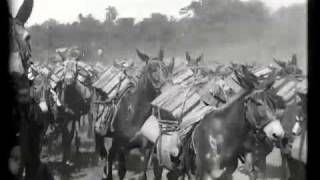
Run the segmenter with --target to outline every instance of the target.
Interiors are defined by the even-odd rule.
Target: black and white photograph
[[[7,69],[13,96],[8,102],[12,107],[8,120],[14,125],[13,136],[6,167],[15,180],[210,180],[307,180],[308,138],[307,116],[308,76],[308,0],[7,0],[9,10],[8,63]]]

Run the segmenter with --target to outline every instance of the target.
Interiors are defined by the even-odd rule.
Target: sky
[[[115,6],[118,11],[119,15],[118,17],[134,17],[138,21],[146,17],[149,17],[151,13],[155,13],[156,12],[168,15],[169,16],[179,17],[179,9],[189,4],[193,0],[34,0],[34,6],[33,11],[26,25],[28,26],[32,25],[36,23],[40,24],[47,20],[51,18],[55,19],[63,23],[68,23],[73,22],[78,20],[78,14],[81,13],[84,15],[91,13],[93,17],[102,21],[105,19],[105,8],[110,5]],[[306,3],[307,0],[258,0],[264,2],[273,12],[281,7],[286,7],[293,4],[298,3]],[[23,0],[8,0],[11,4],[11,13],[15,16]],[[250,1],[248,0],[241,0],[244,1]]]

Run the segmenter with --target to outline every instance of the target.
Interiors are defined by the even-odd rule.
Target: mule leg
[[[253,154],[250,152],[251,153],[247,153],[245,156],[245,169],[248,173],[249,177],[250,180],[256,180],[256,176],[254,166],[253,158]]]
[[[22,161],[25,166],[25,170],[26,174],[25,178],[26,180],[31,179],[29,180],[34,179],[37,169],[41,163],[40,159],[40,155],[41,131],[43,127],[40,125],[34,122],[28,121],[28,122],[24,119],[22,120],[21,121],[21,128],[20,135],[21,151]]]
[[[286,155],[287,154],[281,153],[281,157],[282,161],[281,165],[282,171],[282,175],[281,179],[284,180],[285,180],[289,179],[290,175],[290,170],[288,166],[288,161]]]
[[[142,178],[143,180],[147,180],[147,174],[149,163],[150,158],[153,158],[151,157],[152,155],[152,148],[146,148],[142,151],[143,153],[144,158],[143,162],[144,160],[143,165],[143,171]]]
[[[266,177],[266,157],[262,157],[258,160],[260,161],[256,163],[258,167],[259,170],[257,172],[255,169],[256,177],[257,177],[264,180]]]
[[[107,180],[111,180],[113,179],[112,174],[112,168],[114,167],[112,167],[114,159],[117,154],[117,148],[115,144],[112,144],[112,146],[110,150],[109,154],[107,158],[108,164]]]
[[[120,180],[123,180],[126,174],[127,169],[126,168],[126,158],[125,156],[126,154],[124,150],[120,150],[118,153],[119,159],[119,169],[118,173],[119,177]]]
[[[162,176],[163,168],[160,166],[158,158],[156,156],[154,157],[153,158],[153,164],[154,172],[155,180],[161,180],[162,178]]]
[[[198,180],[202,180],[206,179],[205,174],[201,169],[203,169],[201,167],[197,166],[196,173],[196,178],[194,179]]]
[[[233,176],[232,176],[233,174],[236,170],[238,166],[238,159],[236,158],[234,159],[233,159],[231,163],[230,162],[229,166],[226,167],[226,169],[219,179],[220,180],[233,180]]]
[[[61,129],[62,127],[62,150],[63,158],[62,162],[65,163],[67,160],[69,149],[70,148],[69,145],[68,146],[70,140],[69,139],[69,135],[68,128],[66,126],[69,124],[67,123],[63,123]]]
[[[68,122],[62,127],[63,129],[62,139],[63,151],[63,163],[65,163],[70,160],[71,152],[72,138],[73,140],[74,128],[75,122],[72,120]]]
[[[178,180],[179,175],[178,174],[176,171],[169,171],[167,174],[167,179],[170,180]]]
[[[93,123],[93,115],[90,111],[87,115],[87,118],[89,127],[87,128],[89,128],[87,134],[87,138],[90,139],[93,137],[93,126],[94,128]]]
[[[75,133],[75,143],[76,151],[76,155],[79,155],[80,151],[79,152],[80,147],[80,143],[81,143],[79,134],[80,130],[80,121],[74,123],[75,125],[74,129]],[[77,129],[76,123],[77,124],[79,125]]]

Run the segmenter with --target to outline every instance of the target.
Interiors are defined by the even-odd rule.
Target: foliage
[[[199,54],[204,53],[205,57],[205,61],[218,60],[252,60],[264,61],[267,59],[271,61],[273,57],[290,57],[292,53],[297,53],[299,57],[306,58],[306,53],[304,47],[306,47],[306,9],[305,5],[297,5],[281,9],[274,13],[270,13],[263,3],[259,1],[253,1],[243,2],[239,0],[203,0],[202,4],[195,3],[183,8],[182,14],[192,11],[194,16],[180,19],[170,18],[164,15],[158,13],[152,14],[150,18],[146,18],[142,21],[134,24],[132,19],[129,18],[125,19],[117,18],[118,13],[115,7],[109,6],[106,10],[106,18],[104,22],[97,21],[92,15],[83,16],[79,13],[79,20],[71,24],[63,24],[51,19],[40,25],[33,25],[30,29],[32,35],[34,58],[41,60],[48,59],[48,54],[52,53],[57,48],[65,46],[77,45],[86,49],[87,55],[85,60],[101,60],[97,55],[96,51],[100,48],[104,50],[104,55],[101,59],[106,62],[111,62],[113,58],[135,58],[135,49],[139,48],[147,52],[156,53],[160,47],[164,47],[166,55],[175,56],[183,56],[186,50]]]

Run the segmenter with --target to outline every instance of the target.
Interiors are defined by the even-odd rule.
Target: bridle
[[[16,25],[23,26],[19,21],[15,19],[10,19],[11,25],[10,37],[12,42],[12,48],[13,52],[18,52],[20,56],[22,63],[24,69],[25,69],[24,73],[25,75],[27,74],[27,70],[30,64],[29,65],[28,61],[31,56],[31,47],[29,42],[22,42],[24,41],[20,38],[16,28]]]
[[[260,121],[257,121],[257,120],[252,113],[252,112],[250,113],[249,103],[254,103],[255,105],[253,106],[257,106],[258,102],[252,97],[251,96],[247,96],[245,99],[244,103],[245,111],[245,119],[248,124],[256,130],[254,131],[259,131],[263,132],[264,127],[266,126],[274,120],[269,118],[263,120],[262,122],[258,123]]]
[[[146,68],[148,68],[146,73],[146,77],[148,78],[152,85],[154,89],[157,93],[161,92],[161,89],[164,83],[167,79],[163,73],[164,73],[168,76],[169,75],[169,71],[165,64],[161,61],[157,59],[150,59],[152,60],[148,61],[145,67]],[[159,84],[155,84],[154,80],[153,79],[151,74],[150,73],[150,66],[149,66],[152,62],[156,62],[159,66],[158,65],[159,71]]]
[[[125,77],[121,78],[119,83],[116,88],[117,88],[115,97],[111,99],[109,99],[102,101],[94,101],[94,104],[101,105],[103,105],[103,107],[100,113],[99,112],[99,107],[96,108],[97,115],[95,119],[95,122],[99,122],[98,121],[101,117],[104,119],[100,123],[99,128],[101,128],[101,124],[103,123],[105,126],[105,127],[109,129],[112,125],[116,117],[122,98],[130,91],[134,88],[135,88],[135,85],[134,84],[130,82],[126,88],[121,92],[120,93],[120,88],[122,83],[125,79],[129,77],[125,71],[123,69]],[[101,116],[103,116],[107,107],[109,107],[107,112],[104,117]],[[109,124],[109,126],[106,125]]]

